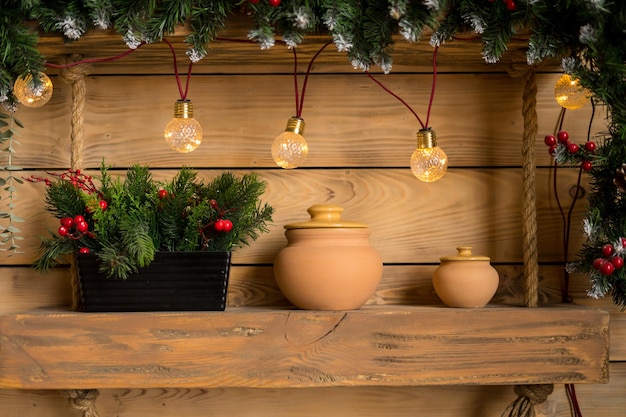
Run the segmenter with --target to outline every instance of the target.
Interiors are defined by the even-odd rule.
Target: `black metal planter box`
[[[175,311],[221,311],[225,310],[231,256],[231,252],[157,252],[153,262],[147,267],[143,268],[125,280],[110,278],[98,271],[100,265],[95,254],[77,254],[76,257],[75,310],[89,312]]]

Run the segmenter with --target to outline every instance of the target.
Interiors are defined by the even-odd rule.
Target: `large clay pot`
[[[288,244],[277,255],[274,261],[274,273],[277,284],[284,295],[294,305],[302,309],[317,310],[346,310],[357,309],[367,302],[378,286],[382,275],[382,258],[369,244],[369,230],[365,224],[343,221],[340,216],[344,208],[334,205],[315,205],[308,209],[311,219],[306,222],[285,225]]]
[[[490,258],[483,256],[474,256],[469,246],[457,247],[458,254],[452,256],[442,257],[440,266],[435,269],[433,277],[433,285],[438,296],[448,307],[484,307],[491,299],[497,290],[499,282],[499,276],[496,270],[490,265]]]

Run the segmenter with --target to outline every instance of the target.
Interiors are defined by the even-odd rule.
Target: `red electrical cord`
[[[294,62],[294,69],[293,73],[294,77],[295,104],[296,112],[295,117],[301,118],[303,109],[304,101],[308,79],[312,66],[315,60],[328,45],[332,44],[332,41],[328,41],[320,48],[310,61],[306,71],[301,94],[300,96],[298,81],[298,61],[296,48],[292,48],[293,52]]]
[[[401,102],[416,118],[421,125],[422,129],[426,129],[429,125],[429,121],[434,98],[435,91],[436,87],[437,69],[437,65],[436,58],[438,50],[438,47],[435,47],[433,53],[433,79],[432,83],[431,92],[428,104],[427,113],[426,124],[424,124],[418,115],[407,102],[400,97],[382,84],[382,83],[370,74],[369,71],[365,71],[366,75],[381,87],[381,88]]]

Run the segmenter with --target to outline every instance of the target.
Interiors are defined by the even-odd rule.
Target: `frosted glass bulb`
[[[558,104],[565,109],[574,110],[578,109],[584,106],[589,100],[590,95],[589,91],[580,85],[578,80],[573,78],[568,74],[563,74],[556,84],[554,90],[555,98]]]
[[[308,145],[302,135],[304,131],[305,124],[303,119],[294,116],[289,119],[285,131],[276,138],[273,143],[271,149],[273,158],[277,165],[285,169],[291,169],[296,168],[302,164],[306,159],[308,155]]]
[[[175,104],[174,118],[165,126],[164,136],[167,143],[173,150],[183,153],[187,153],[195,150],[202,143],[202,128],[199,122],[193,116],[193,106],[190,100],[178,100]]]
[[[53,85],[51,80],[46,74],[39,72],[37,75],[40,81],[37,86],[33,81],[33,77],[30,73],[24,77],[18,77],[14,83],[13,94],[19,102],[25,106],[34,108],[43,106],[49,101],[53,93]]]
[[[443,150],[436,145],[436,133],[430,128],[418,130],[417,137],[417,147],[411,157],[410,162],[411,169],[415,177],[424,182],[433,182],[438,180],[444,175],[447,170],[448,162],[447,156]]]

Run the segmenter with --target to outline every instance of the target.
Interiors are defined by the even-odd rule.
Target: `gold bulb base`
[[[436,134],[434,130],[430,128],[421,129],[418,131],[416,136],[417,140],[417,148],[420,149],[433,148],[437,146],[436,138]]]
[[[176,100],[174,107],[174,118],[181,118],[188,119],[193,118],[193,103],[189,100]]]
[[[296,134],[303,135],[305,126],[305,123],[303,119],[295,116],[292,116],[288,121],[285,130],[285,132],[291,132]]]

